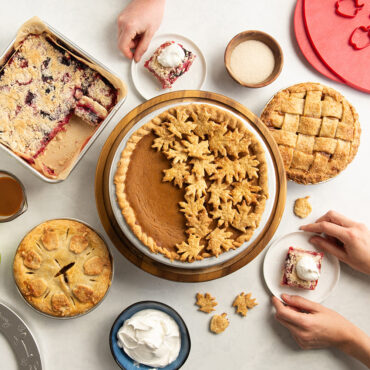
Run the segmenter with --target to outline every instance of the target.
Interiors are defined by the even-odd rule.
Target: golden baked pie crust
[[[103,240],[92,230],[80,222],[64,219],[57,219],[44,222],[37,226],[26,235],[20,244],[14,259],[13,270],[16,283],[23,297],[34,307],[41,312],[58,317],[70,317],[84,313],[99,303],[106,293],[111,283],[112,275],[112,263],[110,254]]]
[[[268,194],[267,166],[264,151],[261,145],[254,135],[246,129],[244,124],[232,114],[212,106],[197,104],[189,104],[168,109],[144,125],[132,134],[122,152],[114,178],[118,203],[126,222],[138,239],[154,253],[160,253],[168,258],[190,262],[222,253],[230,249],[234,249],[250,239],[254,230],[258,227],[265,205]],[[137,218],[126,192],[126,181],[132,155],[141,139],[147,135],[151,134],[161,126],[173,131],[176,142],[183,141],[183,145],[187,146],[188,150],[194,150],[191,155],[202,157],[202,149],[197,144],[201,144],[202,138],[198,135],[198,139],[190,139],[194,132],[190,134],[183,134],[181,138],[177,137],[182,134],[177,131],[176,127],[181,128],[181,119],[175,118],[186,114],[190,119],[190,126],[197,119],[205,116],[219,127],[223,124],[227,129],[223,134],[236,132],[245,135],[250,141],[248,148],[248,156],[252,155],[258,163],[256,167],[257,174],[256,185],[259,189],[256,199],[252,201],[251,207],[254,216],[253,227],[245,227],[243,232],[231,243],[223,247],[218,247],[218,251],[207,250],[204,245],[192,256],[182,252],[182,246],[176,245],[178,252],[170,250],[159,245],[149,233],[144,231]],[[205,231],[204,240],[212,239],[211,231],[224,230],[214,235],[216,240],[229,239],[226,228],[227,224],[222,215],[214,219],[218,221],[218,226],[213,230]],[[238,209],[242,215],[241,207],[246,207],[246,202],[242,194],[240,201],[232,205],[236,215]],[[193,232],[189,232],[189,244],[184,245],[185,250],[194,240],[194,249],[199,242],[199,238],[195,237]],[[184,163],[191,167],[189,159],[195,160],[193,156],[187,155]],[[182,161],[175,156],[172,160],[172,167]],[[191,196],[196,200],[202,197],[195,188],[195,193]],[[229,188],[239,181],[234,180],[226,184]],[[168,128],[169,119],[175,126]],[[239,182],[249,179],[246,174]],[[215,157],[223,155],[212,152]],[[217,210],[213,209],[207,216],[211,217],[211,213]],[[212,183],[222,182],[224,180],[216,180]],[[221,214],[225,211],[218,210]],[[228,225],[232,224],[231,218]],[[196,176],[192,172],[190,176]],[[189,128],[183,127],[185,131]],[[203,135],[203,139],[208,136]],[[181,184],[176,185],[181,188]],[[221,205],[226,204],[221,201]],[[228,154],[223,156],[228,157]]]
[[[353,106],[337,91],[318,83],[301,83],[278,92],[267,105],[261,115],[261,119],[270,129],[273,136],[279,147],[281,153],[288,178],[298,183],[306,184],[322,182],[335,176],[345,169],[356,155],[360,141],[361,130],[358,115]]]

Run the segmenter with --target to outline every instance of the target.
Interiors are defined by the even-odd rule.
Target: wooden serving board
[[[174,281],[187,282],[198,282],[211,280],[225,276],[243,267],[257,256],[266,246],[273,236],[281,220],[284,210],[286,198],[286,177],[282,160],[277,146],[265,125],[250,111],[241,104],[227,97],[214,93],[195,90],[186,90],[167,93],[154,98],[136,107],[121,120],[108,138],[102,149],[96,169],[95,184],[95,194],[98,212],[102,223],[109,237],[120,252],[130,261],[143,270],[159,277]],[[256,129],[263,139],[272,157],[276,175],[276,196],[271,214],[264,228],[252,244],[241,253],[219,265],[197,269],[181,268],[164,264],[153,260],[144,254],[130,243],[118,224],[114,216],[109,197],[109,174],[111,165],[118,146],[128,131],[139,121],[152,112],[160,108],[178,103],[195,101],[218,105],[231,110],[249,121],[252,127]]]

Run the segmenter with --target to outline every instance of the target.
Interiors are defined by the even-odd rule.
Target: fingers
[[[343,261],[346,255],[344,250],[335,243],[335,242],[319,236],[314,236],[310,238],[310,242],[318,247],[322,250],[333,255],[339,259]]]
[[[300,309],[309,312],[316,312],[320,310],[321,305],[315,302],[313,302],[302,297],[294,295],[282,294],[282,299],[289,305]]]
[[[121,32],[118,42],[118,46],[121,51],[127,58],[131,59],[133,58],[133,54],[131,50],[131,49],[134,45],[134,40],[133,42],[134,36],[133,38],[130,34],[123,31],[124,32]]]
[[[272,301],[272,302],[276,310],[276,318],[280,321],[282,320],[291,324],[296,325],[296,326],[300,324],[302,317],[303,313],[297,311],[288,306],[285,306],[278,298],[274,297],[273,296]]]
[[[317,233],[321,234],[322,233],[332,236],[344,242],[348,241],[347,231],[345,228],[334,223],[332,223],[328,221],[322,221],[315,223],[301,226],[300,229],[305,231]]]
[[[138,42],[134,55],[135,62],[139,62],[141,58],[148,48],[151,40],[154,34],[155,33],[150,30],[147,30],[142,34],[140,39]]]
[[[349,227],[355,226],[356,222],[355,222],[339,213],[335,211],[331,210],[317,220],[316,223],[324,221],[328,221],[336,224],[340,226]]]

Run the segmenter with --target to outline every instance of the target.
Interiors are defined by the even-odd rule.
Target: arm
[[[337,313],[317,303],[310,301],[298,296],[290,296],[285,294],[281,297],[287,305],[284,305],[280,300],[275,297],[271,298],[276,310],[276,319],[284,326],[288,328],[294,338],[302,349],[323,348],[333,346],[354,357],[370,368],[370,338],[362,331],[353,324]]]
[[[132,0],[131,2],[120,14],[117,21],[118,29],[118,47],[125,56],[130,59],[134,58],[136,62],[138,62],[147,49],[151,40],[161,23],[163,16],[165,4],[165,0]]]
[[[313,236],[309,241],[323,250],[334,255],[341,261],[347,264],[353,268],[366,274],[370,274],[370,232],[365,225],[351,220],[334,211],[330,211],[315,222],[315,223],[299,227],[302,230],[322,234],[321,236]]]

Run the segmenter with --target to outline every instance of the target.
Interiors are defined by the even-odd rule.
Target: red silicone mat
[[[351,18],[341,16],[336,13],[335,5],[337,1],[333,0],[304,0],[304,14],[306,26],[311,43],[318,55],[328,68],[338,76],[342,78],[347,84],[362,91],[370,93],[370,74],[369,70],[370,52],[370,46],[360,50],[355,50],[349,43],[352,33],[357,27],[370,25],[370,0],[362,0],[363,5],[362,10],[358,11],[355,17]],[[342,0],[346,7],[345,11],[348,11],[349,1],[353,2],[353,8],[357,0]]]
[[[317,55],[311,44],[306,32],[305,23],[303,13],[304,0],[298,0],[296,5],[294,17],[294,29],[297,42],[300,49],[303,54],[307,60],[311,65],[314,68],[323,75],[328,78],[337,82],[345,83],[344,81],[337,76],[332,72],[331,72]]]

